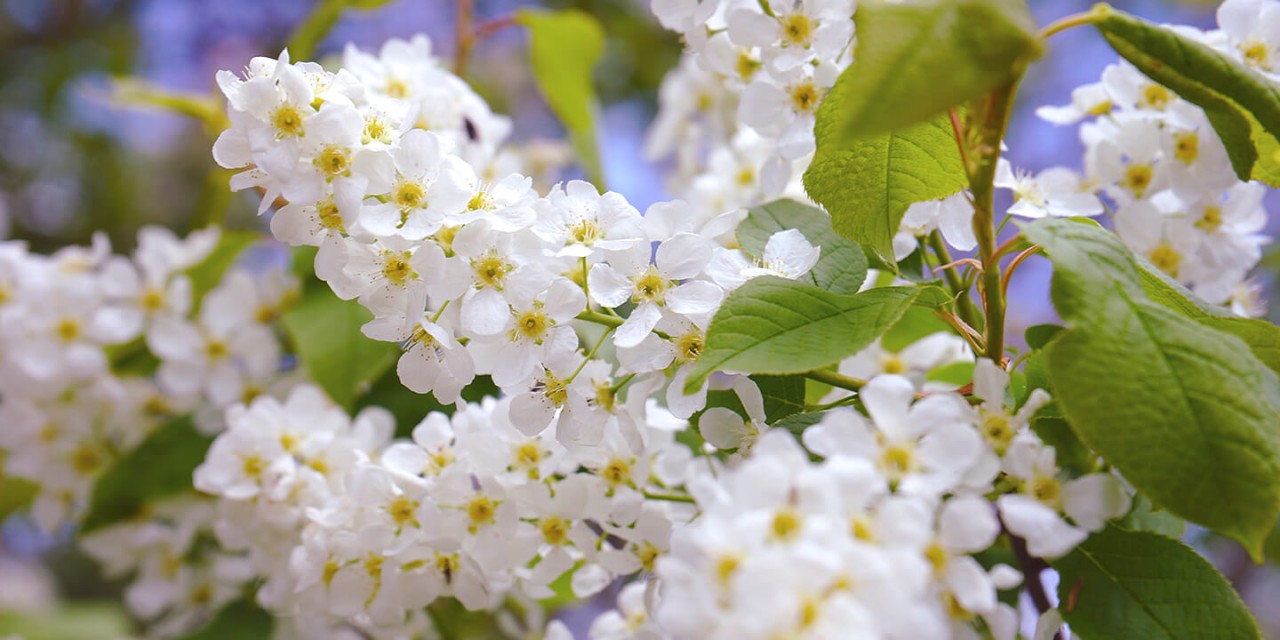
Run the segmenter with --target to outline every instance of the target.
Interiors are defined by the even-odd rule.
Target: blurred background
[[[138,226],[158,223],[184,232],[218,217],[234,228],[265,228],[254,214],[258,195],[229,193],[226,172],[213,165],[210,148],[216,134],[196,119],[137,104],[119,85],[205,97],[216,90],[213,79],[217,69],[240,70],[254,55],[276,56],[318,2],[309,0],[0,0],[0,238],[22,239],[39,251],[88,242],[94,231],[105,231],[118,251],[129,251]],[[520,6],[577,7],[598,17],[608,33],[607,52],[595,75],[604,110],[600,135],[607,182],[641,210],[663,198],[663,166],[644,161],[641,150],[646,129],[655,114],[657,85],[679,57],[680,44],[650,17],[647,0],[474,0],[477,22],[508,15]],[[0,524],[0,638],[16,633],[31,638],[105,638],[131,630],[117,605],[119,585],[101,582],[93,565],[70,550],[68,531],[53,539],[41,535],[18,513]],[[1069,103],[1071,88],[1097,80],[1103,67],[1116,58],[1093,31],[1071,30],[1054,38],[1048,55],[1031,69],[1008,138],[1013,164],[1035,171],[1058,164],[1079,168],[1081,149],[1074,128],[1056,128],[1033,117],[1036,105]],[[521,29],[504,29],[476,45],[466,77],[497,111],[513,116],[515,139],[558,137],[562,133],[534,87]],[[443,0],[397,0],[371,10],[346,10],[315,52],[319,62],[338,54],[347,41],[375,52],[387,38],[428,34],[439,57],[450,58],[454,49],[455,2]],[[1242,591],[1272,638],[1280,638],[1280,584],[1273,569],[1254,567],[1236,545],[1200,539],[1200,546]],[[1018,272],[1012,304],[1010,335],[1021,335],[1021,328],[1054,318],[1047,297],[1047,263],[1034,260]],[[1112,0],[1115,6],[1153,20],[1213,28],[1216,2],[1199,0]],[[1088,8],[1093,0],[1029,0],[1041,24]],[[0,484],[0,519],[14,498],[12,487]],[[1270,211],[1280,211],[1280,200],[1272,193]]]

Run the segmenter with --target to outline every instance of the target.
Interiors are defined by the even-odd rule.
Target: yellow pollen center
[[[784,508],[775,513],[771,525],[771,531],[774,538],[784,541],[788,541],[792,540],[798,536],[802,527],[802,519],[792,508]]]
[[[784,42],[789,45],[807,46],[809,42],[813,29],[813,25],[810,19],[806,15],[797,13],[787,16],[783,21]]]
[[[206,344],[205,349],[206,356],[211,360],[220,360],[226,358],[230,353],[228,345],[223,341],[216,339],[209,339]]]
[[[330,146],[320,153],[313,162],[318,169],[331,177],[346,174],[350,166],[349,150],[335,146]]]
[[[380,118],[372,117],[366,120],[365,127],[362,133],[362,142],[368,144],[375,141],[390,144],[392,141],[392,131]]]
[[[818,90],[812,82],[806,82],[792,88],[791,93],[792,106],[794,111],[798,113],[806,113],[814,111],[817,107],[819,99]]]
[[[1175,145],[1174,154],[1176,158],[1185,164],[1190,165],[1198,158],[1198,147],[1199,140],[1197,132],[1184,132],[1179,134],[1175,138]]]
[[[474,497],[467,505],[466,510],[470,522],[469,531],[473,533],[481,526],[492,524],[494,521],[496,511],[493,501],[485,495],[481,494]]]
[[[736,69],[739,76],[742,80],[749,80],[760,67],[762,63],[752,58],[747,52],[743,51],[738,54],[736,65]]]
[[[162,290],[155,288],[147,288],[143,294],[141,300],[141,306],[148,312],[154,312],[163,308],[165,300],[165,296]]]
[[[622,459],[614,458],[602,470],[601,475],[612,488],[626,483],[630,480],[631,468],[630,463]]]
[[[1152,251],[1149,258],[1153,265],[1172,276],[1176,277],[1178,272],[1181,256],[1177,250],[1166,244],[1162,244]]]
[[[406,181],[399,184],[394,193],[393,198],[394,202],[403,210],[409,210],[418,208],[426,205],[426,190],[421,183],[414,181]]]
[[[722,557],[716,562],[715,571],[716,577],[721,585],[727,586],[732,577],[736,572],[740,564],[740,560],[737,556],[727,555]]]
[[[550,516],[542,520],[540,525],[540,529],[545,541],[549,544],[554,545],[558,545],[564,542],[568,533],[568,525],[563,520],[556,516]]]
[[[552,322],[540,309],[536,308],[522,313],[517,316],[516,325],[513,331],[513,338],[528,340],[540,344]]]
[[[1240,50],[1246,63],[1254,67],[1269,68],[1269,52],[1267,46],[1263,42],[1252,39],[1239,45]]]
[[[344,227],[342,218],[340,214],[339,208],[335,202],[331,199],[317,203],[316,210],[317,218],[321,226],[326,229],[342,231]]]
[[[375,555],[370,555],[364,562],[365,569],[369,576],[376,581],[381,578],[384,561],[383,557]]]
[[[435,560],[435,568],[444,576],[446,583],[451,583],[453,575],[460,569],[460,562],[455,554],[437,554]]]
[[[925,556],[935,571],[940,571],[947,565],[947,552],[936,542],[932,542],[925,550]]]
[[[594,244],[602,235],[602,230],[598,222],[593,219],[582,219],[573,225],[569,230],[569,234],[573,241],[579,244],[590,246]]]
[[[703,334],[695,329],[687,333],[679,338],[676,343],[676,354],[681,363],[688,363],[698,360],[704,347],[704,338]]]
[[[1124,179],[1124,184],[1136,197],[1142,197],[1145,191],[1152,181],[1153,174],[1152,169],[1149,165],[1139,164],[1135,164],[1127,168]]]
[[[997,453],[1003,454],[1015,435],[1015,431],[1006,416],[1002,414],[994,414],[987,417],[982,424],[982,430],[987,439],[994,447]]]
[[[852,517],[851,528],[851,533],[854,538],[862,541],[869,542],[874,541],[875,538],[873,526],[870,517],[864,514],[860,514]]]
[[[896,354],[887,354],[882,357],[881,367],[884,373],[894,375],[903,374],[907,369],[905,364]]]
[[[63,342],[70,342],[75,340],[81,335],[81,329],[79,324],[75,319],[65,318],[60,320],[55,329],[56,334]]]
[[[400,286],[404,286],[412,279],[417,277],[409,262],[410,252],[392,252],[384,249],[384,261],[383,276],[391,283]]]
[[[637,552],[637,556],[645,570],[650,572],[654,570],[654,563],[660,554],[660,550],[651,543],[646,540]]]
[[[1055,478],[1047,476],[1036,476],[1031,482],[1029,489],[1032,496],[1039,501],[1050,506],[1056,506],[1060,500],[1061,494],[1061,485]]]
[[[1212,232],[1216,230],[1221,226],[1222,220],[1222,212],[1220,208],[1216,206],[1206,206],[1201,219],[1196,222],[1195,226],[1205,232]]]
[[[242,462],[242,469],[245,476],[255,480],[259,479],[266,467],[266,463],[260,456],[253,454],[244,458]]]
[[[1112,111],[1114,104],[1109,100],[1104,100],[1094,104],[1088,109],[1087,114],[1091,116],[1099,116],[1104,115]]]
[[[472,262],[473,268],[480,284],[498,289],[502,288],[507,274],[513,267],[507,263],[495,252],[490,251]]]
[[[391,517],[398,527],[402,527],[407,523],[417,526],[414,520],[414,512],[417,506],[416,502],[411,500],[404,496],[399,496],[389,504],[387,509]]]
[[[651,301],[661,303],[669,283],[657,272],[655,267],[650,266],[645,272],[634,280],[634,292],[631,300],[638,303]]]
[[[460,227],[454,226],[444,226],[439,229],[433,237],[438,245],[444,250],[446,256],[450,256],[454,255],[452,243]]]
[[[277,132],[277,137],[294,136],[298,136],[302,135],[303,129],[303,117],[301,113],[297,108],[290,105],[284,105],[275,111],[272,120],[274,126]]]
[[[71,456],[71,464],[76,471],[83,475],[87,475],[98,469],[103,461],[101,454],[94,446],[89,443],[84,443],[73,452]]]
[[[886,447],[882,453],[881,464],[890,479],[896,481],[914,468],[914,455],[911,446],[905,443]]]
[[[404,81],[397,78],[389,78],[385,90],[386,95],[391,98],[398,99],[405,99],[409,94],[409,85]]]
[[[483,190],[476,192],[468,202],[467,207],[469,211],[486,211],[493,210],[496,206],[490,194]]]
[[[1162,110],[1167,106],[1171,99],[1171,95],[1168,89],[1158,84],[1148,83],[1143,88],[1138,101],[1138,106],[1144,108],[1149,108],[1157,110]]]

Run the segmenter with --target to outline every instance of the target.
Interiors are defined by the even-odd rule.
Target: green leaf
[[[1024,334],[1025,340],[1031,349],[1042,349],[1049,344],[1050,341],[1064,330],[1064,327],[1053,324],[1041,324],[1031,326],[1026,329]]]
[[[708,330],[705,349],[689,377],[685,392],[697,390],[711,372],[719,370],[744,373],[785,374],[801,373],[833,364],[865,347],[896,322],[921,293],[919,288],[894,288],[874,289],[852,296],[838,295],[816,287],[778,277],[765,276],[752,279],[729,295],[715,316]]]
[[[85,640],[103,638],[128,638],[135,631],[128,614],[118,602],[75,601],[64,602],[51,609],[43,611],[37,609],[32,611],[10,610],[0,610],[0,637],[23,638],[27,640]]]
[[[1203,44],[1182,36],[1165,27],[1151,23],[1106,5],[1094,7],[1092,21],[1114,50],[1154,81],[1171,89],[1184,99],[1203,108],[1226,147],[1234,169],[1241,180],[1260,179],[1280,187],[1280,145],[1275,138],[1280,135],[1280,89],[1257,72]]]
[[[954,333],[952,329],[948,324],[938,317],[934,309],[929,306],[917,304],[906,311],[900,320],[891,327],[881,338],[881,346],[889,352],[897,353],[919,340],[930,335],[941,332]]]
[[[1064,619],[1076,634],[1083,638],[1224,639],[1260,638],[1260,632],[1249,611],[1224,577],[1206,560],[1184,543],[1155,533],[1109,528],[1093,535],[1069,555],[1052,563],[1060,575],[1058,594]]]
[[[604,189],[603,173],[595,128],[595,120],[598,106],[591,73],[604,52],[605,34],[599,22],[589,14],[575,9],[556,12],[530,9],[516,12],[516,21],[530,29],[530,56],[536,84],[552,110],[570,133],[571,141],[584,170],[597,187]]]
[[[1255,558],[1260,558],[1262,542],[1280,510],[1280,430],[1275,429],[1280,411],[1280,381],[1238,338],[1180,315],[1148,299],[1143,289],[1137,263],[1117,237],[1095,225],[1045,219],[1022,229],[1030,240],[1044,247],[1055,266],[1052,289],[1055,307],[1072,328],[1052,341],[1045,352],[1052,394],[1064,417],[1086,445],[1099,453],[1160,508],[1241,541]]]
[[[1145,496],[1138,494],[1134,497],[1132,509],[1125,517],[1115,524],[1118,528],[1130,531],[1148,531],[1160,534],[1173,539],[1180,539],[1184,533],[1186,526],[1185,521],[1165,511],[1157,510]]]
[[[1081,475],[1095,471],[1095,456],[1080,440],[1069,424],[1059,415],[1055,404],[1050,404],[1036,413],[1030,423],[1031,430],[1046,444],[1055,448],[1057,466]]]
[[[300,303],[283,315],[282,322],[305,371],[336,403],[350,411],[359,396],[368,392],[379,377],[394,366],[401,350],[393,343],[372,340],[362,333],[360,327],[374,316],[354,300],[344,301],[325,288],[318,288],[306,295]]]
[[[955,362],[936,368],[926,373],[926,380],[950,384],[959,387],[973,382],[974,362]]]
[[[350,8],[364,10],[371,10],[387,4],[390,0],[320,0],[302,23],[296,29],[290,37],[288,47],[292,60],[297,61],[310,59],[314,55],[316,47],[329,33],[338,22],[344,10]]]
[[[890,132],[934,118],[946,110],[980,96],[1018,76],[1026,62],[1042,54],[1042,44],[1025,0],[916,0],[910,3],[860,2],[854,17],[858,37],[852,64],[839,77],[832,92],[845,96],[837,106],[824,102],[819,111],[820,119],[826,113],[841,144]]]
[[[776,376],[756,375],[751,377],[761,391],[767,423],[771,424],[788,416],[805,411],[805,397],[806,379],[800,376]]]
[[[34,498],[40,487],[26,479],[5,475],[3,470],[6,453],[0,449],[0,522],[4,521],[7,517],[15,512],[26,508]]]
[[[139,446],[117,460],[96,482],[91,493],[88,509],[80,528],[83,533],[136,516],[147,503],[187,491],[192,491],[192,474],[196,467],[203,462],[212,438],[197,432],[190,416],[184,416],[173,420],[148,436]]]
[[[791,200],[784,199],[768,203],[751,209],[737,229],[737,238],[743,249],[753,257],[762,258],[768,239],[775,233],[789,229],[799,229],[810,243],[821,248],[820,258],[810,273],[808,280],[817,286],[838,294],[853,294],[858,292],[866,279],[868,264],[862,247],[835,233],[830,216],[825,211]]]
[[[1256,357],[1275,372],[1280,373],[1280,328],[1266,321],[1235,316],[1225,309],[1205,302],[1163,272],[1142,260],[1140,275],[1143,291],[1153,300],[1191,319],[1218,330],[1234,335],[1244,341]]]
[[[187,274],[191,281],[194,307],[198,310],[204,296],[221,282],[226,271],[233,266],[241,254],[261,237],[260,234],[247,231],[223,230],[218,243],[213,251],[205,260],[188,270]]]
[[[233,638],[237,640],[267,640],[272,637],[275,620],[271,615],[246,598],[234,601],[221,609],[208,624],[193,633],[183,636],[181,640],[221,640]]]
[[[968,182],[951,126],[945,117],[872,138],[847,143],[834,133],[845,99],[838,86],[827,97],[819,110],[815,127],[817,152],[803,179],[807,193],[831,214],[835,231],[846,238],[869,247],[887,264],[895,265],[892,241],[909,206],[917,202],[939,199],[959,192]]]

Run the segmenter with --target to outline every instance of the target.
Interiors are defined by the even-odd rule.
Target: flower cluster
[[[1209,302],[1227,305],[1240,315],[1254,316],[1262,314],[1258,285],[1246,279],[1270,238],[1262,233],[1267,217],[1262,201],[1267,189],[1259,183],[1238,181],[1222,142],[1203,110],[1153,82],[1129,64],[1121,62],[1105,68],[1100,82],[1075,89],[1070,106],[1040,108],[1039,115],[1050,122],[1067,125],[1084,120],[1079,136],[1084,145],[1087,189],[1100,193],[1114,205],[1115,230],[1132,250]],[[1207,33],[1179,26],[1179,33],[1206,44],[1256,70],[1280,86],[1277,32],[1266,28],[1280,16],[1280,4],[1258,0],[1226,0],[1217,11],[1221,29]],[[1042,174],[1037,182],[1026,181],[1016,190],[1027,207],[1043,202],[1052,216],[1054,208],[1074,208],[1067,202],[1054,203],[1054,191],[1071,193],[1074,182]]]
[[[274,334],[262,328],[249,348],[272,359],[250,372],[235,331],[249,323],[216,318],[222,315],[252,313],[256,306],[240,298],[236,287],[255,293],[258,285],[246,274],[238,274],[208,296],[215,302],[203,306],[195,326],[187,317],[193,312],[192,283],[185,271],[204,260],[218,242],[218,231],[198,232],[182,240],[162,228],[147,228],[141,231],[133,257],[113,256],[105,236],[98,236],[92,248],[69,247],[49,256],[32,255],[22,243],[6,242],[0,248],[0,356],[0,448],[11,453],[6,468],[10,474],[33,481],[41,490],[33,509],[38,524],[50,531],[80,516],[95,478],[116,458],[131,449],[167,418],[185,412],[205,398],[217,408],[242,398],[245,375],[268,376],[279,368]],[[128,366],[145,362],[147,343],[162,360],[158,376],[128,375]]]
[[[659,95],[660,109],[646,144],[646,154],[655,159],[674,154],[679,164],[668,189],[700,210],[718,211],[754,205],[786,195],[803,197],[799,181],[816,148],[813,133],[815,111],[838,76],[850,64],[854,32],[854,0],[829,0],[738,2],[711,0],[653,0],[652,9],[664,26],[680,34],[688,48],[678,67],[664,79]]]
[[[877,375],[859,393],[870,419],[850,408],[834,409],[803,433],[804,450],[784,429],[767,430],[752,447],[750,457],[718,477],[701,476],[689,484],[701,515],[672,534],[670,554],[658,560],[656,622],[673,637],[744,638],[797,637],[975,637],[968,623],[980,616],[994,638],[1014,638],[1018,632],[1017,612],[997,600],[997,590],[1018,586],[1022,575],[1007,565],[982,566],[973,555],[992,547],[1002,529],[1027,539],[1031,555],[1056,559],[1113,518],[1126,514],[1131,500],[1118,477],[1098,471],[1073,478],[1055,464],[1053,448],[1045,445],[1028,426],[1031,415],[1049,400],[1042,390],[1032,393],[1017,412],[1005,405],[1008,375],[988,360],[976,362],[974,395],[983,401],[973,408],[957,393],[936,393],[916,401],[916,387],[906,377]],[[987,496],[1002,492],[995,505]]]
[[[314,388],[301,386],[283,402],[265,396],[228,414],[230,429],[217,439],[195,477],[196,488],[221,497],[216,532],[224,548],[248,551],[255,574],[265,579],[257,598],[270,609],[309,625],[312,638],[329,628],[352,624],[382,636],[408,633],[425,607],[439,597],[454,597],[471,609],[493,608],[515,591],[535,600],[552,596],[551,583],[572,570],[572,593],[583,598],[623,576],[653,569],[654,560],[665,551],[670,530],[693,516],[691,505],[659,499],[675,496],[691,470],[689,450],[673,438],[684,425],[638,392],[622,409],[638,427],[630,443],[616,430],[593,450],[573,453],[558,443],[552,430],[530,435],[507,417],[511,398],[469,405],[450,416],[434,412],[413,429],[412,441],[388,442],[394,425],[386,412],[371,407],[352,420]]]

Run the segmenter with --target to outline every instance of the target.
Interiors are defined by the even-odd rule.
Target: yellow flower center
[[[1142,90],[1138,102],[1139,108],[1150,108],[1156,110],[1164,110],[1171,99],[1171,94],[1168,89],[1160,85],[1152,83],[1146,83]]]
[[[400,286],[406,286],[410,280],[418,278],[409,261],[411,256],[408,251],[398,252],[383,249],[383,275],[390,283]]]
[[[291,105],[283,105],[276,110],[272,117],[272,123],[277,132],[277,138],[289,136],[297,137],[302,135],[303,131],[303,115],[297,108]]]
[[[817,107],[819,100],[818,90],[812,82],[805,82],[792,88],[791,93],[792,106],[794,111],[798,113],[808,113],[814,111]]]
[[[1137,197],[1142,197],[1145,191],[1152,181],[1153,173],[1151,166],[1143,164],[1137,164],[1127,167],[1124,180],[1124,186],[1132,192]]]
[[[350,153],[347,149],[336,146],[328,146],[312,161],[318,170],[331,177],[347,174],[350,167]]]
[[[1153,250],[1149,256],[1149,259],[1153,265],[1171,276],[1176,277],[1178,272],[1181,259],[1181,256],[1177,250],[1166,244],[1162,244]]]
[[[1212,232],[1216,230],[1221,226],[1222,220],[1222,212],[1220,208],[1216,206],[1211,205],[1205,207],[1201,219],[1196,222],[1195,226],[1205,232]]]
[[[563,520],[556,516],[550,516],[543,519],[540,525],[540,529],[545,541],[549,544],[554,545],[559,545],[563,543],[567,537],[569,525]]]
[[[813,30],[814,26],[811,20],[805,14],[797,13],[784,17],[783,22],[784,41],[787,45],[808,46]]]
[[[1198,151],[1199,141],[1198,134],[1194,131],[1178,133],[1175,138],[1175,145],[1174,154],[1176,158],[1185,164],[1190,165],[1198,158]]]
[[[467,505],[466,510],[470,523],[468,529],[473,534],[479,527],[491,524],[495,521],[496,508],[492,500],[483,494],[477,494]]]
[[[412,210],[426,205],[426,189],[421,183],[414,181],[403,181],[396,188],[393,195],[393,201],[403,210]]]

